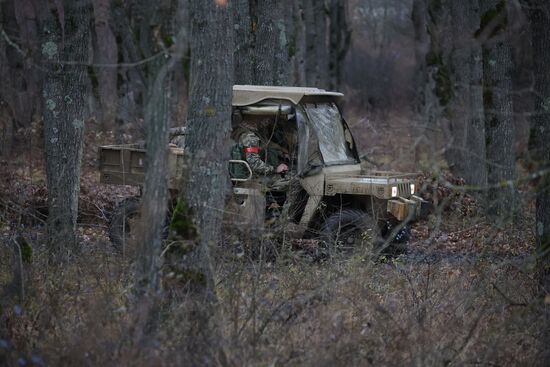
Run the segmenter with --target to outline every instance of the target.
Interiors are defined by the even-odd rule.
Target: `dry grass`
[[[218,290],[224,323],[224,338],[230,362],[237,365],[542,365],[541,355],[547,347],[543,341],[543,333],[548,325],[548,307],[537,295],[537,287],[529,260],[468,257],[434,259],[414,255],[372,263],[358,255],[314,264],[291,254],[273,263],[228,260],[220,262],[218,273]],[[11,366],[20,358],[53,365],[171,365],[188,360],[191,356],[181,346],[193,339],[184,302],[167,304],[160,313],[159,327],[144,340],[140,308],[148,301],[133,297],[131,266],[108,250],[109,243],[89,241],[79,259],[64,268],[47,268],[43,249],[37,246],[32,264],[25,265],[27,296],[21,303],[14,295],[2,297],[0,338],[7,347],[0,347],[0,360]],[[5,245],[2,249],[0,280],[4,289],[11,280],[11,265]]]
[[[431,198],[444,205],[436,216],[413,227],[414,239],[406,256],[370,261],[360,254],[337,257],[316,263],[289,250],[282,251],[276,262],[252,261],[221,255],[217,262],[217,290],[222,317],[223,340],[229,363],[236,366],[431,365],[457,366],[472,365],[508,366],[523,365],[543,365],[548,353],[548,332],[550,328],[550,305],[541,297],[530,254],[533,250],[533,206],[528,187],[524,188],[525,211],[515,225],[497,226],[483,216],[472,198],[446,189],[443,184],[453,178],[441,174],[424,186]],[[37,175],[30,185],[23,172],[15,180],[3,182],[0,192],[4,210],[0,211],[0,365],[103,366],[147,366],[192,365],[197,364],[197,325],[189,315],[191,297],[171,298],[159,306],[157,327],[144,334],[147,322],[143,315],[152,300],[136,297],[132,288],[133,276],[131,263],[113,252],[105,234],[105,216],[116,197],[125,193],[107,188],[99,189],[94,175],[86,174],[83,183],[82,254],[64,268],[48,267],[42,222],[31,216],[44,202],[43,180]],[[19,299],[14,276],[13,238],[19,234],[25,237],[33,249],[32,261],[24,264],[25,298]],[[389,142],[374,158],[389,162],[410,155],[405,151],[394,157],[384,158]]]

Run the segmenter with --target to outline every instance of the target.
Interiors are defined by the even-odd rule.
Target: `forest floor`
[[[425,220],[412,224],[412,237],[405,255],[370,259],[358,253],[315,262],[291,250],[272,262],[229,259],[220,256],[217,267],[217,289],[224,322],[223,333],[230,362],[235,365],[447,365],[544,365],[550,319],[550,299],[540,297],[532,255],[534,248],[534,204],[528,182],[519,188],[522,209],[514,223],[498,224],[483,215],[478,200],[458,189],[464,182],[446,173],[444,166],[423,174],[422,195],[436,204],[436,213]],[[122,198],[136,193],[135,189],[101,185],[94,164],[95,156],[90,147],[83,172],[80,199],[79,234],[82,245],[82,255],[68,266],[54,271],[46,265],[44,230],[46,192],[42,163],[37,158],[31,166],[25,155],[0,168],[0,363],[26,365],[172,365],[185,363],[187,357],[181,346],[190,341],[189,326],[181,322],[181,306],[172,304],[164,310],[158,330],[143,344],[135,314],[139,306],[132,293],[133,273],[131,262],[114,251],[106,233],[107,219],[115,203]],[[24,295],[18,283],[17,263],[13,261],[14,239],[26,242],[33,251],[23,262]],[[397,158],[410,156],[410,150],[393,156],[382,150],[371,154],[372,160],[389,164]],[[371,143],[363,140],[359,144],[368,149]]]

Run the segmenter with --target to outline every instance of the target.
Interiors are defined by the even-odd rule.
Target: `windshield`
[[[344,131],[345,127],[341,116],[337,106],[333,103],[318,103],[316,104],[306,104],[306,111],[313,129],[318,138],[319,146],[323,159],[324,163],[328,165],[337,164],[356,163],[357,161],[352,150],[353,146],[353,140],[349,131]]]

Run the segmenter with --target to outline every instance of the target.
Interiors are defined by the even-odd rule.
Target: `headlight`
[[[414,195],[415,193],[415,184],[411,183],[410,185],[410,189],[411,195]]]
[[[395,186],[394,185],[391,189],[391,196],[393,197],[397,197],[398,195],[398,188]]]

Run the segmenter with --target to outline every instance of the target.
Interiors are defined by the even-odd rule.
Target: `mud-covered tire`
[[[333,214],[326,219],[321,229],[321,239],[327,249],[329,255],[335,252],[350,253],[356,250],[363,250],[370,253],[373,253],[380,239],[380,235],[378,225],[368,214],[363,211],[355,209],[344,209]]]
[[[132,228],[132,222],[135,222],[140,212],[140,199],[135,197],[128,198],[120,202],[115,208],[110,218],[108,230],[109,232],[109,237],[113,246],[117,252],[122,253],[124,252],[124,245],[127,244],[132,232],[136,228]]]

